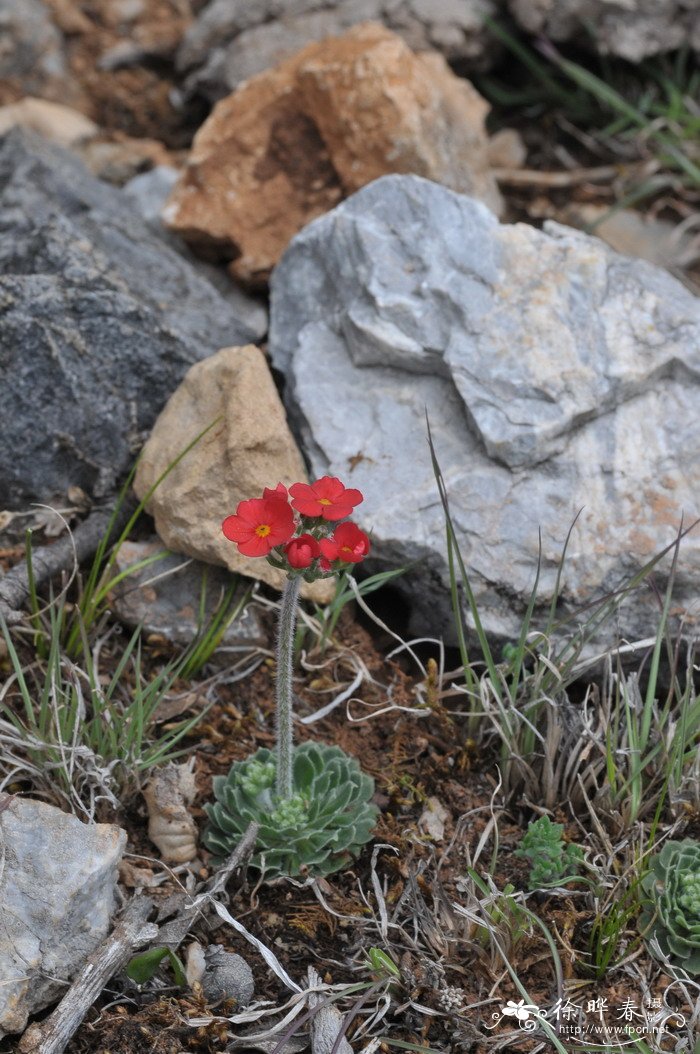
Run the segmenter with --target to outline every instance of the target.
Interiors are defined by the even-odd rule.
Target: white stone
[[[0,1036],[23,1031],[29,1015],[51,1004],[64,993],[68,982],[109,931],[115,900],[117,870],[126,842],[126,832],[111,824],[86,824],[48,804],[16,797],[0,812],[0,859],[3,863],[0,880]]]
[[[414,565],[398,583],[414,599],[414,627],[424,632],[451,632],[443,517],[427,445],[425,418],[427,409],[465,562],[486,628],[500,638],[516,637],[535,577],[540,529],[542,538],[539,618],[551,601],[563,540],[580,509],[562,579],[563,613],[616,586],[672,540],[683,515],[687,526],[697,514],[700,489],[700,302],[673,277],[647,263],[619,256],[597,239],[554,223],[542,231],[523,225],[501,225],[482,204],[415,176],[389,176],[368,186],[297,235],[273,275],[270,355],[286,376],[288,409],[316,475],[332,473],[364,491],[361,526],[372,530],[375,561],[381,566]],[[676,592],[677,609],[695,620],[700,576],[700,538],[697,531],[683,542]],[[622,635],[639,638],[654,631],[659,608],[648,590],[627,600],[617,626]]]
[[[69,147],[94,137],[99,131],[98,126],[83,114],[76,110],[64,105],[39,98],[25,97],[18,102],[0,107],[0,136],[4,134],[14,127],[23,127],[38,133],[60,146]]]

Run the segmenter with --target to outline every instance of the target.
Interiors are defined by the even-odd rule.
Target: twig
[[[529,186],[566,187],[587,182],[603,182],[613,179],[621,173],[621,165],[607,165],[590,168],[579,168],[568,171],[547,172],[525,169],[514,169],[494,168],[492,173],[497,182],[513,186]]]
[[[154,906],[153,900],[144,896],[134,897],[114,930],[90,957],[52,1014],[41,1023],[31,1025],[25,1032],[17,1048],[21,1054],[61,1054],[81,1023],[88,1010],[101,993],[109,979],[126,966],[134,950],[146,944],[164,944],[176,950],[195,920],[191,910],[204,900],[224,890],[234,871],[245,864],[254,850],[259,828],[257,822],[251,822],[240,841],[225,863],[205,885],[205,890],[194,902],[187,905],[175,919],[161,927],[146,921]],[[172,933],[174,925],[180,930],[176,935]],[[5,805],[4,798],[0,803],[0,812]]]
[[[150,898],[138,896],[133,898],[126,910],[112,932],[89,958],[54,1011],[41,1023],[33,1024],[26,1030],[20,1041],[18,1049],[22,1054],[61,1054],[108,981],[127,964],[134,950],[152,941],[158,932],[158,926],[146,922],[155,904]]]
[[[231,876],[235,870],[247,863],[254,850],[259,830],[259,824],[255,821],[251,821],[238,844],[222,866],[206,884],[205,889],[208,896],[212,896],[224,890]]]
[[[112,533],[117,534],[126,524],[136,508],[131,499],[123,499],[115,514],[115,505],[96,510],[64,538],[51,545],[39,548],[32,553],[32,562],[35,584],[38,588],[54,576],[91,557],[95,552],[113,517],[114,521]],[[21,609],[30,595],[29,577],[26,563],[22,561],[0,579],[0,613],[8,624],[14,624],[22,619]]]
[[[254,850],[260,825],[252,820],[242,838],[221,868],[202,885],[195,899],[186,903],[174,918],[164,923],[158,931],[157,944],[169,947],[173,952],[177,950],[193,927],[199,915],[204,909],[204,905],[210,905],[212,897],[224,891],[234,871],[245,866]]]

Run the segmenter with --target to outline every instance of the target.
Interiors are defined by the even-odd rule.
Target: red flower
[[[320,554],[320,549],[318,541],[311,534],[304,534],[292,539],[287,545],[285,550],[288,561],[292,568],[303,569],[308,568],[311,564]]]
[[[337,477],[325,476],[310,485],[303,483],[295,483],[289,489],[293,507],[303,515],[311,517],[320,517],[330,521],[340,520],[351,514],[354,507],[363,501],[363,496],[358,489],[347,489]]]
[[[280,482],[273,488],[264,488],[263,495],[263,499],[268,500],[279,500],[288,501],[288,492],[286,486]]]
[[[319,544],[323,559],[329,562],[340,560],[346,563],[360,563],[370,552],[370,539],[358,526],[350,521],[339,525],[331,538],[322,539]]]
[[[243,501],[239,504],[235,514],[226,518],[221,527],[226,538],[236,543],[240,552],[244,555],[251,557],[267,556],[272,549],[289,541],[295,529],[294,516],[290,506],[278,498],[263,498]]]

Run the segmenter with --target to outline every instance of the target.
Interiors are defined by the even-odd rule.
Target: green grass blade
[[[493,685],[493,689],[502,705],[501,680],[483,626],[467,572],[461,554],[450,512],[449,503],[446,487],[437,457],[428,420],[427,424],[428,438],[431,460],[448,531],[448,537],[451,541],[458,568],[463,589],[465,593],[474,624],[481,651]]]

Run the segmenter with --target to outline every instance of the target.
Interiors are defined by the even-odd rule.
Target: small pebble
[[[208,1002],[214,1004],[227,999],[234,999],[239,1006],[245,1006],[252,1000],[254,993],[254,981],[252,972],[246,961],[238,954],[226,952],[221,945],[213,945],[205,950],[206,967],[201,982],[203,992]]]

